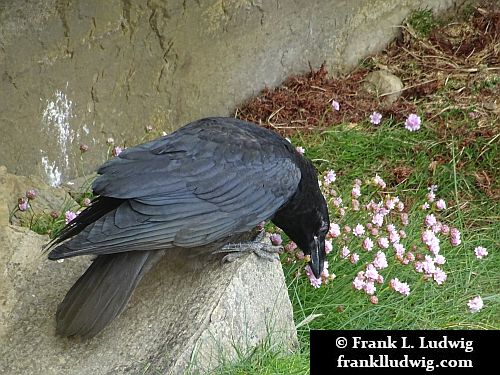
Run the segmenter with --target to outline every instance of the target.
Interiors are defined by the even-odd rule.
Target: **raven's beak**
[[[323,266],[324,262],[321,255],[321,247],[320,242],[317,237],[314,237],[314,243],[311,250],[311,257],[310,266],[313,273],[316,278],[319,279],[321,274],[323,270]]]

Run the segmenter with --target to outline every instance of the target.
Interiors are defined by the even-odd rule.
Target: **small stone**
[[[400,78],[389,72],[385,70],[372,71],[374,72],[369,73],[365,79],[364,86],[366,90],[376,95],[381,98],[384,104],[390,104],[395,102],[399,97],[404,86]]]

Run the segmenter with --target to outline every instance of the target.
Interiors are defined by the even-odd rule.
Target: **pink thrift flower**
[[[383,189],[385,189],[386,185],[386,184],[382,178],[377,174],[376,175],[373,180],[375,184],[382,188]]]
[[[411,252],[407,252],[406,255],[405,259],[409,261],[407,262],[413,262],[415,259],[415,255]]]
[[[386,228],[388,233],[395,232],[396,230],[396,228],[394,224],[387,224]]]
[[[381,121],[382,117],[382,115],[381,114],[377,112],[373,112],[369,117],[370,118],[370,122],[375,125],[379,125]]]
[[[379,233],[379,232],[378,228],[374,227],[372,228],[371,228],[370,232],[373,236],[377,237]]]
[[[436,224],[437,222],[437,220],[433,214],[428,214],[430,215],[427,215],[424,221],[424,224],[428,227],[430,227]]]
[[[280,234],[274,233],[269,236],[271,237],[269,237],[272,244],[272,245],[277,246],[278,246],[282,244],[282,238]]]
[[[299,146],[298,147],[297,145],[296,150],[300,155],[304,155],[305,151],[305,149],[303,147]]]
[[[330,225],[329,234],[332,238],[337,238],[341,234],[340,230],[340,226],[339,225],[335,223],[331,223]]]
[[[114,147],[113,147],[112,151],[112,155],[116,157],[120,155],[123,150],[121,147],[117,146],[116,146]]]
[[[333,204],[337,207],[340,207],[342,204],[342,199],[341,197],[337,197],[333,200]]]
[[[436,203],[436,207],[438,210],[442,210],[446,209],[446,203],[443,199],[439,199]]]
[[[351,230],[350,226],[346,225],[345,225],[343,229],[346,234],[348,234],[352,231]]]
[[[352,198],[359,198],[361,195],[360,187],[359,185],[355,185],[352,189],[351,194]]]
[[[456,228],[452,228],[450,231],[450,242],[452,246],[457,246],[461,244],[461,240],[460,235],[461,237],[460,231]]]
[[[379,275],[377,270],[373,264],[368,264],[365,270],[365,277],[371,280],[377,280]]]
[[[373,214],[372,223],[378,227],[381,227],[383,224],[384,216],[381,214],[378,213],[374,215]]]
[[[441,232],[442,225],[441,222],[437,221],[433,226],[432,224],[431,230],[435,233],[437,234]]]
[[[325,240],[325,250],[326,254],[328,254],[332,251],[333,247],[332,242],[331,240]]]
[[[400,215],[401,221],[404,226],[408,226],[409,224],[409,215],[407,213],[403,213],[403,211]]]
[[[334,100],[333,99],[331,105],[333,109],[333,110],[338,111],[340,110],[340,106],[338,102]]]
[[[444,235],[448,235],[450,233],[450,229],[448,225],[444,224],[443,224],[441,228],[441,233]]]
[[[403,230],[399,230],[399,234],[400,238],[405,239],[407,236],[406,232]]]
[[[372,263],[375,268],[379,270],[382,269],[387,268],[388,266],[386,256],[383,252],[379,251],[378,251],[373,262]]]
[[[336,181],[336,174],[334,170],[328,170],[324,177],[325,184],[327,185],[327,186]]]
[[[358,262],[360,258],[358,254],[356,253],[354,253],[350,255],[349,259],[352,264],[356,264]]]
[[[343,246],[343,247],[341,251],[341,256],[342,258],[346,258],[349,257],[350,253],[350,251],[347,246]]]
[[[393,246],[395,250],[397,256],[398,255],[399,257],[403,257],[405,252],[405,249],[403,245],[399,243],[395,243]]]
[[[339,211],[340,216],[343,216],[341,217],[345,216],[345,210],[344,208],[340,208]]]
[[[441,285],[445,282],[447,278],[447,274],[441,269],[437,267],[436,267],[433,277],[434,281],[439,285]]]
[[[426,274],[430,275],[434,274],[436,270],[435,266],[434,261],[430,256],[427,255],[426,254],[425,259],[422,263],[423,270]]]
[[[419,273],[420,273],[424,272],[423,263],[421,262],[415,262],[414,265],[415,271]]]
[[[367,281],[364,286],[363,289],[367,295],[372,295],[375,293],[376,289],[375,285],[373,281]]]
[[[418,115],[414,114],[410,114],[406,120],[405,123],[405,128],[410,131],[416,131],[420,129],[421,121],[420,117]]]
[[[65,223],[67,224],[76,218],[77,214],[75,212],[71,211],[66,211],[65,216]]]
[[[384,281],[384,277],[383,276],[379,274],[379,276],[377,280],[378,285],[379,284],[383,284]]]
[[[408,284],[400,281],[399,280],[398,278],[393,278],[395,279],[391,279],[390,283],[390,287],[394,290],[406,296],[408,296],[410,293],[410,288]]]
[[[434,201],[436,197],[435,193],[433,191],[429,191],[428,195],[427,193],[427,198],[429,202],[434,202]]]
[[[371,295],[370,298],[370,302],[373,304],[378,304],[378,297],[375,295]]]
[[[477,296],[467,302],[469,303],[467,304],[471,313],[476,313],[480,311],[484,306],[484,304],[482,298],[479,296]]]
[[[377,242],[379,247],[382,248],[387,249],[389,246],[389,242],[388,238],[384,237],[380,237]]]
[[[385,202],[385,204],[386,208],[390,211],[394,209],[395,208],[397,203],[395,199],[387,199]]]
[[[365,284],[365,283],[364,279],[357,276],[353,281],[352,286],[353,284],[354,289],[358,290],[362,290],[364,288]]]
[[[482,259],[484,257],[488,255],[488,252],[486,248],[479,246],[475,248],[474,251],[475,254],[478,259]]]
[[[430,208],[430,206],[428,202],[426,202],[421,206],[422,210],[426,210]]]
[[[358,237],[363,235],[365,232],[364,226],[363,225],[358,223],[353,230],[353,232],[354,236]]]
[[[297,246],[295,242],[291,241],[285,246],[285,251],[290,253],[297,249]]]
[[[322,283],[322,279],[320,278],[316,278],[313,273],[312,270],[309,265],[306,265],[305,268],[305,272],[310,281],[311,286],[313,286],[313,288],[318,288],[320,287]]]
[[[394,232],[390,232],[388,236],[389,238],[389,240],[392,244],[399,243],[400,239],[400,238],[399,234],[395,231]]]
[[[403,211],[405,206],[403,202],[401,202],[401,201],[397,203],[397,209],[400,213],[401,212]]]
[[[444,256],[442,255],[436,255],[434,259],[434,263],[440,265],[442,265],[446,263],[446,260]]]
[[[305,255],[303,251],[298,251],[296,254],[296,258],[299,260],[303,260],[305,259]]]
[[[27,199],[25,198],[19,198],[18,201],[18,207],[20,211],[25,211],[30,207]]]
[[[28,200],[32,200],[36,198],[37,194],[37,192],[33,189],[31,189],[26,192],[26,198],[27,196]]]
[[[368,237],[366,238],[365,238],[362,244],[363,249],[365,249],[367,251],[371,251],[373,248],[374,244],[372,240]]]

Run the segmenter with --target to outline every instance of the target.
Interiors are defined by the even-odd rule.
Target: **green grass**
[[[476,184],[474,173],[482,169],[492,176],[498,177],[498,143],[479,136],[472,142],[463,142],[469,133],[456,131],[477,126],[467,115],[467,111],[452,111],[440,115],[448,127],[447,138],[435,131],[436,123],[427,123],[424,118],[422,128],[416,132],[409,132],[400,124],[387,120],[378,128],[366,122],[357,126],[336,125],[323,132],[310,135],[297,134],[291,141],[306,148],[306,157],[312,159],[320,172],[330,169],[337,171],[336,189],[346,198],[356,177],[363,181],[377,173],[388,183],[388,188],[400,196],[410,210],[411,223],[406,229],[409,237],[401,242],[419,244],[423,218],[427,213],[419,208],[425,200],[428,186],[435,183],[439,187],[436,195],[445,199],[449,206],[440,217],[451,226],[459,228],[462,233],[462,244],[455,248],[441,238],[441,253],[448,259],[443,268],[448,275],[447,281],[442,285],[426,281],[409,266],[403,266],[395,261],[386,250],[389,267],[381,272],[386,281],[382,286],[377,286],[378,305],[371,305],[365,293],[352,290],[351,284],[354,277],[373,257],[373,253],[360,252],[361,260],[355,267],[338,256],[338,247],[328,255],[330,270],[338,276],[334,281],[318,289],[313,289],[305,276],[296,277],[296,271],[303,268],[304,264],[283,264],[296,324],[314,314],[319,316],[298,329],[300,352],[292,356],[284,357],[274,354],[259,355],[258,351],[252,356],[242,359],[237,365],[229,367],[226,373],[244,374],[307,373],[309,356],[309,330],[317,329],[500,329],[500,258],[496,252],[500,241],[499,208]],[[387,283],[393,276],[408,282],[412,290],[410,296],[405,297],[389,289]],[[484,299],[485,307],[481,312],[472,314],[468,311],[467,301],[478,294]],[[409,167],[413,172],[398,185],[393,176],[394,167]],[[476,259],[472,249],[481,245],[488,249],[489,255],[482,260]],[[355,226],[357,217],[347,214],[343,221]],[[343,222],[334,212],[330,220]],[[434,160],[440,160],[435,169],[429,167]]]
[[[422,37],[427,37],[430,33],[438,24],[435,18],[431,9],[424,9],[413,12],[410,16],[407,21],[410,26]]]

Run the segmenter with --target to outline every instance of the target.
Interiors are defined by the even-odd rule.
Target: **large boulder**
[[[251,254],[232,263],[222,265],[219,257],[198,255],[193,257],[184,252],[171,252],[143,279],[124,312],[97,336],[89,340],[55,337],[55,310],[67,291],[92,261],[89,257],[68,259],[61,263],[48,261],[41,250],[49,237],[39,235],[26,228],[10,225],[3,219],[0,224],[0,348],[0,374],[91,374],[152,373],[183,374],[188,371],[203,373],[218,366],[221,362],[236,360],[238,353],[245,353],[266,341],[286,351],[296,348],[297,340],[291,307],[280,262],[260,259]],[[16,202],[15,194],[5,187],[20,185],[13,183],[0,189],[0,206],[9,211]],[[1,170],[0,181],[13,181],[17,178]],[[53,188],[53,194],[66,194]],[[43,193],[50,194],[50,188]]]
[[[445,9],[462,0],[361,0],[339,1],[282,0],[276,1],[248,0],[210,0],[198,1],[176,0],[92,0],[80,1],[58,0],[12,0],[0,2],[0,128],[2,136],[0,159],[15,174],[38,174],[54,185],[82,173],[78,147],[81,142],[90,146],[84,167],[89,171],[106,157],[106,138],[113,137],[121,144],[136,144],[144,134],[144,126],[151,126],[168,132],[192,120],[212,115],[231,115],[237,104],[268,86],[273,87],[290,75],[319,67],[324,61],[330,72],[349,69],[364,57],[381,49],[397,34],[398,26],[411,11],[418,8]]]

